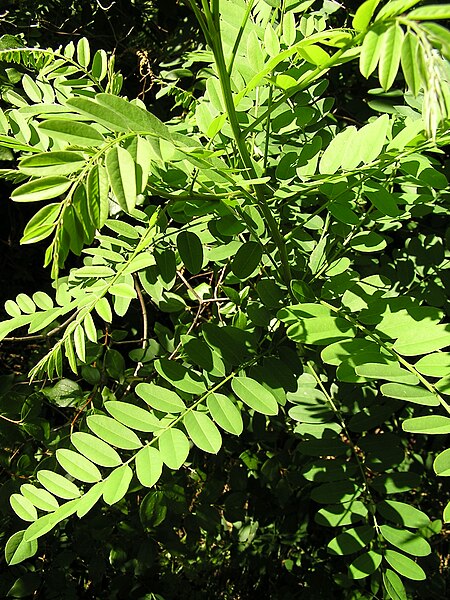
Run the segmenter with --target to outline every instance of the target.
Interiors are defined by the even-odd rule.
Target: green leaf
[[[121,115],[101,104],[89,98],[75,97],[77,98],[71,98],[65,103],[70,107],[74,108],[79,113],[87,116],[91,118],[91,120],[102,125],[111,131],[116,132],[125,132],[129,130],[127,120],[125,115]]]
[[[170,139],[170,135],[167,127],[162,122],[149,112],[142,108],[120,97],[111,94],[101,93],[96,96],[95,100],[102,105],[111,109],[120,115],[126,115],[127,124],[132,131],[139,133],[146,133],[151,134],[159,138]]]
[[[108,196],[109,188],[109,182],[106,169],[101,165],[97,163],[90,171],[87,180],[87,189],[88,209],[89,215],[95,227],[101,229],[105,223],[109,215],[109,200]]]
[[[355,127],[349,126],[335,136],[330,143],[321,157],[319,165],[319,172],[322,174],[334,174],[341,167],[343,158],[347,149],[352,143],[357,131]]]
[[[24,497],[28,500],[37,508],[44,511],[49,512],[56,510],[59,506],[58,502],[52,494],[46,490],[37,487],[31,484],[24,484],[20,486],[20,491]]]
[[[117,451],[110,446],[105,442],[97,437],[85,432],[74,432],[71,436],[71,441],[75,448],[88,459],[94,463],[106,467],[114,467],[120,465],[122,461]]]
[[[6,543],[5,548],[5,558],[8,565],[11,566],[18,564],[35,555],[38,549],[38,544],[36,540],[30,541],[23,540],[25,531],[21,530],[13,534]]]
[[[442,476],[450,476],[450,449],[446,449],[439,454],[435,459],[433,465],[434,470],[437,475]]]
[[[389,500],[383,500],[377,504],[377,510],[382,517],[396,524],[401,525],[406,527],[417,528],[425,527],[429,525],[430,521],[426,514],[411,505],[401,502]]]
[[[438,435],[450,434],[450,418],[448,417],[437,415],[430,415],[428,416],[416,417],[405,420],[402,425],[404,431],[412,433],[416,433]]]
[[[134,208],[136,204],[137,189],[136,188],[136,165],[131,155],[126,149],[119,146],[115,146],[106,154],[106,167],[112,190],[121,208],[126,212],[131,212]]]
[[[63,194],[67,191],[72,184],[72,181],[62,176],[51,176],[49,177],[44,177],[30,181],[20,186],[13,191],[11,195],[11,199],[17,202],[36,202],[55,198]]]
[[[401,53],[401,63],[404,76],[409,89],[415,97],[418,94],[421,86],[421,78],[418,63],[418,50],[419,42],[417,36],[410,31],[408,31],[403,41]]]
[[[314,65],[320,66],[326,64],[330,57],[328,53],[324,49],[317,45],[313,44],[309,44],[298,49],[299,55],[303,57],[306,61]]]
[[[355,337],[355,332],[351,324],[342,317],[314,317],[307,319],[300,319],[287,329],[287,335],[292,339],[297,342],[308,344],[327,345],[336,341]]]
[[[127,402],[113,401],[109,401],[104,403],[104,408],[118,421],[124,425],[138,431],[149,432],[154,432],[161,429],[160,421],[151,413],[147,410],[129,403]],[[138,384],[142,386],[146,384]]]
[[[263,251],[259,243],[250,241],[242,245],[237,252],[231,264],[231,270],[236,277],[241,280],[245,280],[253,274],[253,273],[258,267],[261,261]]]
[[[124,464],[113,471],[107,478],[104,483],[103,490],[103,498],[106,504],[112,505],[120,501],[124,497],[128,490],[133,474],[132,470],[128,465]]]
[[[241,413],[232,400],[223,394],[217,393],[210,393],[207,398],[207,405],[212,417],[221,428],[230,433],[236,435],[240,435],[243,430],[243,423]]]
[[[352,24],[353,28],[357,31],[363,31],[367,28],[374,13],[380,1],[381,0],[367,0],[361,4],[357,10],[353,19]]]
[[[355,553],[361,550],[370,543],[374,536],[374,528],[368,525],[364,525],[353,529],[349,529],[333,538],[328,544],[327,549],[328,553],[334,555],[346,555]]]
[[[183,421],[184,424],[188,433],[195,445],[206,452],[217,454],[221,447],[222,443],[222,438],[220,432],[216,426],[206,413],[198,411],[192,410],[185,414]]]
[[[177,393],[168,389],[157,385],[153,383],[141,383],[136,386],[136,393],[139,396],[153,408],[159,411],[176,414],[186,410],[186,406],[183,400],[179,397]]]
[[[376,571],[379,567],[382,559],[382,555],[375,551],[370,551],[361,555],[354,560],[349,566],[349,574],[352,579],[361,579],[366,577],[370,575]]]
[[[406,384],[415,385],[418,383],[418,378],[411,372],[403,368],[397,363],[389,363],[389,364],[370,362],[365,362],[365,364],[355,366],[355,371],[359,376],[370,379],[384,379],[388,381],[398,382]]]
[[[92,63],[91,70],[92,74],[98,81],[102,81],[107,74],[108,70],[108,58],[106,52],[102,49],[97,50],[93,58]]]
[[[410,558],[396,551],[387,549],[384,556],[391,567],[403,576],[413,580],[420,581],[426,579],[425,573],[421,567]]]
[[[143,445],[137,435],[131,430],[111,417],[100,415],[92,415],[87,417],[87,425],[96,435],[107,443],[120,448],[130,450],[139,448]]]
[[[377,233],[373,231],[365,231],[357,234],[351,239],[350,245],[353,249],[359,252],[368,253],[378,252],[382,250],[387,246],[386,241],[384,237]]]
[[[84,147],[99,146],[104,142],[104,137],[93,127],[85,123],[80,122],[67,119],[49,119],[42,122],[38,128],[50,137],[67,143],[67,145],[75,145]]]
[[[74,345],[76,354],[81,362],[85,362],[86,357],[85,350],[85,333],[82,325],[78,325],[75,329],[73,336]]]
[[[365,195],[370,201],[382,214],[396,218],[401,214],[401,212],[398,207],[395,196],[388,191],[381,185],[375,182],[371,182],[365,186],[364,191]],[[370,144],[370,140],[366,140],[366,143]]]
[[[106,322],[111,323],[112,319],[112,313],[110,305],[107,298],[103,297],[98,300],[95,305],[94,308],[99,316]]]
[[[135,460],[137,477],[142,485],[149,488],[156,484],[162,473],[163,461],[159,450],[151,446],[146,446],[137,453]]]
[[[11,495],[10,500],[10,504],[12,508],[19,518],[25,521],[29,521],[34,522],[37,518],[37,512],[36,508],[33,503],[22,495],[17,493]]]
[[[359,66],[361,74],[367,79],[375,70],[379,62],[383,41],[383,33],[385,29],[384,25],[379,25],[370,29],[365,36],[361,48]]]
[[[159,375],[165,379],[178,389],[187,393],[196,394],[203,394],[206,390],[206,386],[202,377],[190,368],[190,370],[174,360],[162,358],[155,361],[154,364],[155,368]]]
[[[84,37],[78,41],[77,46],[77,59],[79,64],[84,67],[88,67],[90,62],[90,48],[88,40]]]
[[[422,374],[433,377],[445,377],[450,371],[450,352],[437,352],[422,357],[414,366],[417,371]]]
[[[390,383],[384,384],[379,389],[384,396],[418,404],[425,406],[440,406],[439,398],[431,392],[421,387],[402,384],[400,383]]]
[[[37,473],[37,477],[39,481],[48,491],[54,495],[64,499],[72,499],[80,496],[80,491],[76,485],[63,476],[48,470],[39,470]]]
[[[400,62],[402,45],[404,36],[401,26],[397,23],[388,28],[382,35],[381,48],[381,53],[379,61],[379,77],[380,83],[385,91],[389,90],[393,83],[397,74]]]
[[[87,313],[83,321],[83,326],[86,336],[91,342],[96,343],[97,343],[97,330],[91,314],[92,313]]]
[[[446,347],[450,345],[450,330],[448,324],[438,324],[423,320],[417,323],[414,329],[403,333],[394,344],[394,350],[400,354],[406,356],[411,356],[427,354]]]
[[[94,483],[98,481],[102,478],[101,474],[98,468],[89,460],[87,458],[76,452],[68,449],[61,448],[56,451],[56,458],[63,469],[74,478],[87,483]]]
[[[330,505],[327,507],[319,509],[314,518],[315,522],[323,526],[333,527],[352,525],[366,518],[368,512],[366,507],[362,502],[358,500],[346,505]]]
[[[203,247],[200,238],[193,232],[182,230],[177,236],[177,246],[180,257],[189,272],[194,275],[200,272],[203,264]]]
[[[416,21],[429,20],[435,21],[441,19],[450,19],[450,4],[432,4],[426,6],[420,7],[414,10],[409,13],[408,18]]]
[[[41,153],[26,157],[20,160],[18,167],[20,171],[28,175],[36,177],[53,176],[64,176],[81,170],[86,162],[83,156],[77,152],[69,151],[51,151],[49,152]]]
[[[383,580],[384,586],[391,600],[407,600],[407,595],[403,584],[399,576],[395,572],[390,569],[386,569],[383,575]]]
[[[232,379],[231,386],[235,394],[246,404],[256,411],[263,414],[271,416],[278,414],[278,404],[276,399],[272,393],[255,380],[248,377],[236,377]]]
[[[172,428],[163,432],[159,438],[158,442],[160,454],[163,461],[169,468],[176,470],[180,468],[186,460],[189,452],[189,441],[185,434],[180,429]]]
[[[58,523],[67,518],[76,512],[80,498],[78,499],[71,500],[65,503],[52,513],[43,516],[38,519],[25,530],[24,536],[24,540],[31,541],[36,539],[44,535],[56,526]]]
[[[105,483],[106,482],[102,481],[97,483],[93,486],[79,499],[76,512],[78,517],[81,518],[87,514],[95,505],[98,501],[102,495],[103,489]]]
[[[407,553],[416,556],[428,556],[431,552],[431,548],[428,542],[421,536],[406,530],[394,528],[388,525],[381,525],[380,530],[386,541]]]

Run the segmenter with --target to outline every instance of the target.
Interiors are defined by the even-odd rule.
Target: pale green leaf
[[[415,9],[409,13],[408,18],[418,21],[427,20],[435,21],[441,19],[450,19],[450,4],[431,4]]]
[[[24,529],[13,534],[6,543],[5,548],[5,558],[8,565],[11,566],[18,564],[35,555],[38,549],[38,544],[36,540],[30,541],[23,540],[25,531]]]
[[[412,433],[416,433],[436,435],[444,435],[450,433],[450,418],[448,417],[437,415],[430,415],[428,416],[416,417],[405,420],[402,425],[404,431]]]
[[[207,405],[212,417],[221,428],[230,433],[236,435],[240,435],[243,430],[243,423],[240,411],[232,400],[223,394],[217,393],[210,393],[207,398]]]
[[[135,433],[124,425],[112,418],[102,415],[92,415],[87,417],[87,425],[97,436],[109,444],[116,447],[129,450],[136,449],[142,446],[141,441]]]
[[[106,154],[106,166],[109,180],[114,194],[121,208],[126,212],[131,212],[134,208],[136,204],[137,189],[136,186],[136,165],[131,155],[126,149],[119,146],[115,146]]]
[[[138,431],[149,432],[154,432],[162,428],[158,419],[151,413],[147,410],[127,402],[113,401],[109,401],[104,403],[104,407],[116,420],[130,428]]]
[[[80,496],[80,491],[76,485],[65,477],[49,470],[39,470],[37,473],[37,477],[39,481],[48,491],[54,495],[64,499],[72,499]]]
[[[349,529],[333,538],[328,544],[327,549],[328,553],[334,555],[349,555],[360,551],[370,543],[374,536],[374,528],[368,525],[364,525],[356,528]]]
[[[420,581],[425,579],[426,577],[425,573],[421,567],[410,558],[396,551],[387,549],[384,556],[391,567],[403,576],[413,580]]]
[[[439,398],[431,392],[423,388],[399,383],[388,383],[382,385],[380,389],[381,392],[384,396],[418,404],[425,406],[439,406],[440,404]]]
[[[380,526],[380,530],[385,540],[394,546],[413,556],[428,556],[431,552],[431,548],[428,542],[421,536],[408,530],[395,528],[385,524]]]
[[[129,127],[132,131],[139,133],[147,133],[170,140],[170,135],[167,127],[158,119],[154,115],[142,108],[116,95],[101,93],[96,96],[96,101],[105,106],[115,111],[120,115],[126,115],[126,119]]]
[[[149,383],[141,383],[136,386],[136,393],[153,408],[159,411],[176,414],[186,410],[186,406],[183,400],[179,397],[177,393],[173,391],[155,384],[153,382]]]
[[[375,70],[379,62],[382,48],[382,35],[384,30],[384,26],[371,28],[365,35],[361,49],[360,56],[359,66],[361,74],[367,79]]]
[[[421,85],[421,78],[418,66],[418,48],[419,42],[417,36],[410,31],[408,31],[403,41],[401,53],[401,63],[404,76],[409,89],[414,96],[418,95]]]
[[[399,576],[395,572],[390,569],[386,569],[383,575],[383,582],[386,590],[391,600],[407,600],[407,595],[403,584]]]
[[[206,452],[217,454],[221,447],[222,443],[222,437],[217,427],[207,414],[199,411],[191,410],[184,415],[183,422],[188,433],[195,445]]]
[[[146,446],[137,453],[135,458],[136,472],[138,478],[141,484],[146,487],[152,487],[159,479],[162,473],[163,462],[160,451],[154,447],[150,446]]]
[[[421,528],[429,525],[430,521],[426,514],[409,504],[402,502],[390,500],[383,500],[377,504],[377,512],[385,519],[399,525],[412,528]]]
[[[374,13],[380,1],[381,0],[367,0],[361,4],[357,10],[353,19],[352,24],[353,28],[357,31],[363,31],[367,28]]]
[[[95,304],[94,308],[98,315],[106,322],[111,323],[112,319],[112,313],[110,305],[106,297],[102,297]]]
[[[390,89],[394,81],[397,74],[400,62],[402,45],[404,37],[403,30],[399,24],[395,23],[388,28],[382,35],[381,50],[378,69],[380,83],[385,91]]]
[[[382,555],[375,551],[371,550],[370,551],[357,557],[349,566],[349,574],[352,579],[361,579],[367,577],[376,571],[380,565],[382,559]]]
[[[43,122],[39,125],[39,129],[50,137],[67,143],[67,145],[75,145],[88,147],[101,145],[104,141],[104,137],[92,126],[82,122],[66,119],[50,119]]]
[[[103,491],[103,498],[106,504],[112,505],[120,501],[124,497],[128,490],[133,474],[132,470],[128,465],[124,464],[113,471],[104,482]]]
[[[80,65],[84,67],[88,67],[90,62],[90,48],[88,40],[84,37],[78,41],[76,49],[77,53],[77,59]]]
[[[433,377],[445,377],[450,371],[450,352],[437,352],[422,357],[414,366],[417,371],[422,374]]]
[[[62,176],[50,176],[33,180],[21,185],[12,192],[11,199],[17,202],[36,202],[55,198],[63,194],[67,191],[72,184],[72,181]]]
[[[56,451],[56,458],[63,469],[74,478],[87,483],[95,483],[101,479],[101,474],[98,468],[90,460],[78,453],[72,450],[61,448]]]
[[[73,336],[74,345],[76,354],[81,362],[85,362],[86,355],[85,352],[85,333],[82,325],[78,325],[75,329]]]
[[[104,485],[105,481],[100,481],[93,486],[79,499],[76,512],[78,517],[81,518],[87,514],[95,505],[98,501],[102,495]]]
[[[74,432],[71,436],[71,440],[76,449],[88,459],[94,463],[106,467],[114,467],[120,465],[122,461],[117,451],[110,446],[105,442],[97,437],[85,432]]]
[[[17,493],[11,495],[10,500],[10,504],[12,508],[19,518],[23,520],[32,522],[36,520],[38,515],[36,508],[32,502],[28,499],[22,495]]]
[[[236,395],[246,404],[256,411],[266,415],[274,415],[278,414],[278,404],[274,395],[268,390],[255,380],[248,377],[236,377],[232,379],[231,386]]]
[[[433,466],[435,473],[440,476],[450,476],[450,449],[446,449],[439,454],[434,461]]]
[[[56,510],[59,506],[59,504],[55,497],[48,491],[37,487],[31,484],[23,484],[20,488],[21,494],[28,500],[37,508],[44,511],[49,512]]]
[[[88,209],[89,215],[95,227],[101,230],[109,215],[109,200],[108,196],[109,188],[109,182],[106,169],[103,165],[97,164],[90,171],[87,180],[87,189]]]
[[[77,112],[90,118],[94,122],[102,125],[111,131],[116,132],[125,132],[129,130],[126,115],[121,115],[105,106],[91,99],[82,97],[78,97],[74,98],[70,98],[66,103],[70,108],[74,108]]]
[[[180,429],[174,428],[170,428],[163,432],[158,441],[159,449],[163,462],[170,468],[175,470],[180,468],[186,460],[189,452],[189,442],[187,437]]]
[[[35,177],[39,177],[50,176],[54,177],[67,175],[81,170],[85,164],[85,158],[79,153],[72,151],[52,151],[48,152],[36,154],[21,159],[18,165],[19,170],[25,174]]]

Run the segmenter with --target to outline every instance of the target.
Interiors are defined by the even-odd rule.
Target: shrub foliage
[[[21,475],[7,485],[11,509],[23,522],[5,544],[6,561],[12,567],[34,556],[50,531],[72,528],[71,522],[111,510],[122,527],[136,505],[144,528],[156,539],[169,510],[185,519],[177,545],[198,540],[210,552],[272,553],[270,537],[279,540],[280,562],[301,589],[314,586],[307,573],[335,570],[335,585],[351,598],[408,598],[433,569],[429,540],[450,517],[443,486],[430,478],[450,475],[450,449],[441,446],[450,430],[450,329],[447,323],[449,274],[448,241],[444,225],[449,200],[442,148],[448,144],[450,32],[435,21],[450,18],[450,5],[419,5],[418,0],[365,1],[342,28],[338,3],[288,0],[189,0],[207,44],[185,58],[197,74],[196,91],[183,93],[184,115],[163,123],[139,101],[121,96],[122,77],[105,51],[92,52],[86,38],[55,50],[24,47],[12,36],[0,38],[0,61],[9,65],[1,81],[0,144],[10,151],[11,166],[0,173],[13,184],[12,201],[39,204],[23,233],[23,245],[48,240],[44,264],[50,266],[54,293],[21,294],[6,302],[0,337],[7,343],[27,339],[41,341],[25,392],[12,377],[3,378],[0,430],[6,448],[25,446],[31,453]],[[344,72],[368,83],[371,117],[364,123],[340,114],[327,92],[330,73],[345,87]],[[427,485],[442,495],[427,499]],[[159,543],[179,547],[162,535]]]

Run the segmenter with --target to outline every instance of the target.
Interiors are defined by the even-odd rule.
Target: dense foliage
[[[19,36],[0,37],[1,80],[0,143],[7,166],[0,175],[13,186],[12,201],[39,204],[23,233],[22,244],[47,243],[44,262],[51,270],[51,288],[8,299],[0,333],[5,345],[29,344],[30,377],[7,375],[0,378],[1,462],[9,477],[0,490],[6,566],[0,596],[54,598],[253,598],[257,592],[272,598],[446,598],[446,528],[450,515],[445,476],[450,475],[450,451],[443,442],[450,431],[449,237],[446,228],[449,199],[445,148],[450,140],[450,32],[436,21],[450,18],[450,5],[420,5],[418,0],[365,1],[352,16],[335,2],[307,0],[188,0],[205,42],[159,75],[160,97],[169,95],[176,104],[173,119],[162,122],[141,101],[121,94],[123,79],[106,50],[93,50],[86,37],[55,49],[27,46]],[[348,85],[367,86],[367,104],[353,114],[343,92],[336,107],[331,90]]]

